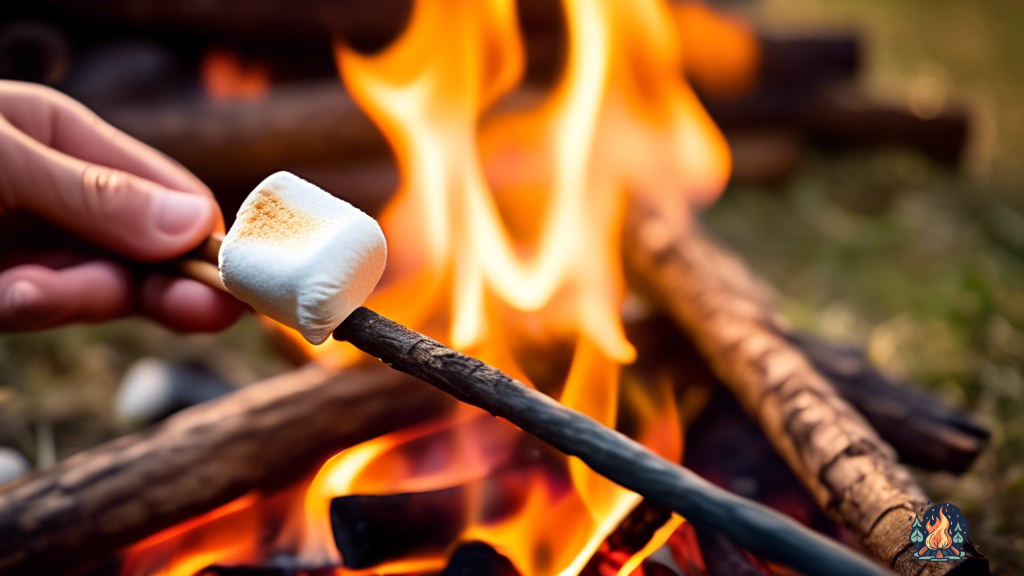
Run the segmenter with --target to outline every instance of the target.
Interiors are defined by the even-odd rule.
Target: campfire
[[[364,55],[339,38],[332,48],[344,91],[373,123],[394,153],[399,188],[377,215],[389,245],[388,269],[366,307],[500,370],[673,462],[683,462],[690,429],[715,386],[724,384],[819,505],[864,553],[901,574],[914,571],[907,514],[927,500],[879,432],[909,442],[896,448],[916,465],[962,469],[980,449],[985,433],[960,415],[885,387],[872,392],[891,395],[919,426],[909,431],[842,383],[873,372],[861,359],[796,337],[776,321],[764,288],[737,259],[704,236],[694,214],[722,194],[734,164],[729,144],[689,81],[726,104],[756,86],[762,47],[752,29],[699,3],[673,5],[657,0],[584,0],[563,2],[564,57],[550,86],[524,88],[533,37],[523,34],[514,0],[415,1],[403,32],[376,54]],[[389,373],[350,344],[334,341],[313,347],[292,330],[266,320],[266,325],[317,364],[178,414],[154,431],[99,447],[0,493],[0,534],[11,534],[24,552],[0,551],[0,566],[28,572],[38,567],[81,568],[104,559],[88,552],[79,561],[56,553],[85,548],[93,536],[109,535],[100,553],[117,557],[121,576],[224,574],[377,574],[642,575],[719,573],[723,559],[756,574],[786,573],[783,567],[758,560],[695,518],[684,518],[610,480],[502,419],[435,393],[424,384]],[[206,52],[201,67],[210,98],[223,105],[264,106],[275,98],[269,71],[226,50]],[[924,545],[935,552],[952,546],[947,526],[928,526]],[[987,574],[987,562],[965,541],[964,569]],[[65,519],[87,517],[71,529]]]
[[[549,95],[527,109],[488,115],[493,105],[521,82],[525,57],[511,1],[456,3],[416,2],[406,32],[382,53],[367,58],[339,44],[336,57],[345,86],[391,142],[402,176],[401,188],[379,218],[389,242],[388,274],[366,306],[533,384],[564,404],[613,428],[620,418],[636,422],[635,438],[673,462],[682,459],[683,430],[669,382],[651,382],[642,406],[620,406],[620,368],[636,359],[620,315],[626,293],[620,243],[629,194],[641,194],[686,225],[690,206],[709,203],[725,187],[730,159],[724,140],[681,75],[683,53],[667,4],[620,1],[565,4],[569,44],[564,73]],[[172,559],[159,569],[169,574],[191,574],[208,565],[253,565],[277,551],[293,553],[301,566],[373,567],[375,573],[396,574],[445,568],[447,548],[460,542],[484,542],[507,557],[522,575],[579,574],[600,545],[638,503],[640,497],[602,478],[577,460],[549,454],[513,427],[463,405],[450,415],[419,430],[403,430],[357,445],[335,456],[299,491],[278,541],[263,549],[258,531],[242,535],[217,511],[218,522],[171,536],[157,535],[128,551],[125,575],[153,574],[157,550],[175,549]],[[363,521],[357,498],[440,492],[450,494],[457,513],[440,508],[435,545],[402,556],[400,543],[383,558],[366,551],[357,523]],[[345,367],[365,360],[345,344],[309,347],[311,357]],[[537,378],[539,362],[564,366],[564,373]],[[519,484],[513,496],[501,488],[511,481]],[[651,552],[673,533],[666,528]]]

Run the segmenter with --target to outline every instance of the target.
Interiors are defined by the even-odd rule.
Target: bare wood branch
[[[871,555],[900,574],[988,574],[988,561],[970,544],[968,559],[957,562],[924,564],[913,559],[909,540],[910,518],[927,500],[909,472],[897,463],[896,453],[779,330],[767,301],[770,291],[753,278],[741,261],[692,228],[685,231],[673,228],[653,207],[636,205],[631,213],[624,243],[625,258],[637,285],[663,306],[691,336],[719,378],[727,385],[751,418],[758,422],[771,442],[826,512],[853,532]]]

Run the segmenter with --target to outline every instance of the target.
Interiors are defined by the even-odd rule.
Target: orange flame
[[[939,508],[938,516],[926,525],[928,535],[925,539],[925,544],[929,549],[936,550],[941,550],[949,547],[953,543],[949,534],[950,521],[945,514],[942,507]]]
[[[682,458],[682,425],[670,381],[620,382],[619,369],[636,357],[619,316],[626,290],[620,257],[620,240],[629,194],[661,204],[685,226],[692,206],[710,203],[723,189],[732,163],[725,141],[682,76],[685,51],[670,6],[658,0],[564,0],[569,48],[564,73],[554,89],[532,108],[498,113],[491,108],[520,83],[525,60],[513,0],[416,0],[406,32],[382,53],[365,57],[340,44],[335,50],[340,73],[351,94],[391,142],[402,177],[400,189],[379,219],[389,243],[388,273],[366,305],[385,315],[482,359],[558,398],[564,404],[614,428],[623,412],[635,423],[634,437],[669,460]],[[543,450],[510,425],[464,405],[446,419],[378,438],[337,454],[293,494],[280,531],[269,546],[257,533],[236,532],[233,539],[175,549],[174,575],[186,574],[201,562],[255,562],[273,551],[290,551],[306,566],[332,565],[341,560],[332,538],[327,506],[332,498],[349,495],[385,495],[460,487],[468,513],[458,541],[483,540],[508,557],[524,576],[576,575],[640,497],[598,476],[576,459],[553,454],[528,457]],[[375,575],[444,566],[444,550],[374,567]],[[360,361],[361,356],[346,344],[331,342],[317,347],[306,346],[313,357],[337,366]],[[549,363],[566,349],[566,373],[530,380],[538,362]],[[196,529],[159,535],[160,543],[187,543],[217,520],[207,515]],[[496,517],[485,503],[488,494],[508,488],[510,478],[521,498],[506,493],[504,511]],[[676,517],[627,567],[636,567],[683,520]],[[136,566],[154,547],[141,542],[128,553]],[[249,514],[270,514],[260,498]]]

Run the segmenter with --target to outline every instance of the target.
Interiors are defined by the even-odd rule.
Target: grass
[[[1024,411],[1024,294],[1024,252],[1019,238],[1024,234],[1024,211],[1005,201],[994,202],[956,176],[934,169],[924,161],[897,151],[811,161],[794,180],[778,191],[734,187],[706,216],[709,227],[781,291],[783,311],[798,328],[865,349],[873,362],[889,375],[933,392],[948,403],[971,411],[994,432],[991,444],[968,473],[959,478],[946,474],[918,474],[930,497],[956,503],[971,522],[971,536],[1006,574],[1024,573],[1020,550],[1024,549]]]

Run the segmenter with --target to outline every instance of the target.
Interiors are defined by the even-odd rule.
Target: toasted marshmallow
[[[247,197],[238,211],[236,220],[225,237],[219,253],[220,274],[226,288],[235,296],[261,313],[298,331],[305,339],[314,344],[322,343],[353,310],[360,306],[378,282],[384,270],[387,254],[385,237],[375,220],[350,204],[331,195],[322,189],[290,173],[281,171],[269,176]]]

